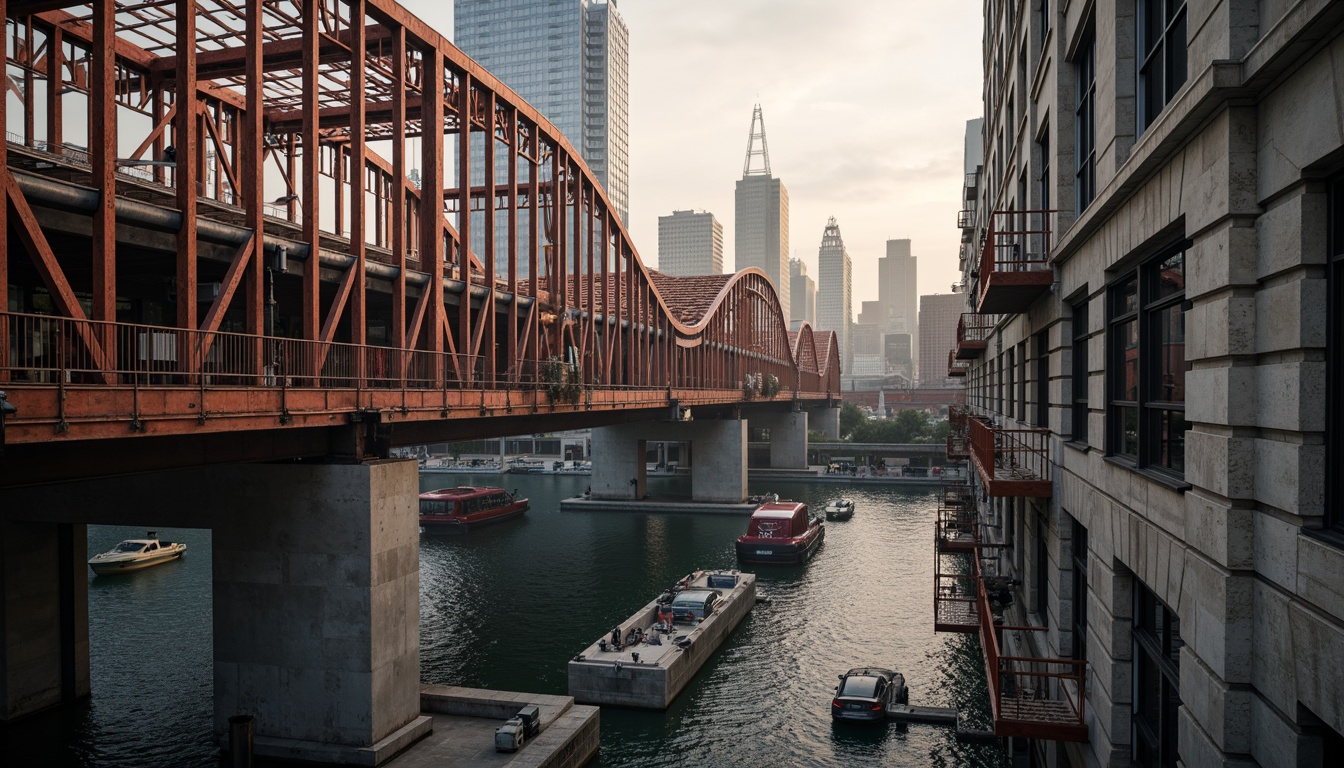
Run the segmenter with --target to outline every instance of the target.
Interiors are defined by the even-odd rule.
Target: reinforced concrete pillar
[[[610,500],[637,500],[645,497],[646,465],[646,445],[649,440],[677,441],[688,445],[687,454],[695,456],[690,468],[693,500],[720,503],[740,503],[747,497],[747,421],[735,419],[686,422],[653,422],[596,428],[592,431],[593,459],[591,498]]]
[[[770,467],[778,469],[806,469],[808,465],[807,461],[808,435],[808,414],[804,411],[797,412],[753,414],[750,418],[750,427],[755,428],[762,428],[770,430]]]
[[[748,428],[747,421],[742,419],[722,419],[672,425],[690,432],[690,439],[695,447],[696,461],[691,467],[692,501],[722,503],[742,503],[747,498],[747,446]]]
[[[11,721],[57,705],[72,702],[90,695],[88,613],[87,533],[85,524],[0,521],[0,722]]]
[[[431,719],[420,715],[419,680],[418,476],[415,460],[387,460],[355,464],[257,465],[228,470],[231,514],[213,525],[214,666],[215,736],[227,735],[229,715],[253,715],[257,755],[322,762],[377,765],[432,729]]]
[[[824,433],[826,436],[836,440],[840,440],[840,421],[839,417],[840,407],[819,407],[811,410],[810,415],[810,429]]]
[[[617,500],[642,500],[646,494],[647,470],[646,456],[647,446],[647,427],[641,431],[640,425],[620,425],[608,427],[595,428],[591,431],[592,461],[593,468],[590,495],[592,499]]]

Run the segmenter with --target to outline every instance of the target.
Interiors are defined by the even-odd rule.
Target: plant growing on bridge
[[[742,390],[744,399],[749,400],[754,399],[761,391],[762,384],[760,375],[749,373],[745,375],[742,384]]]
[[[541,377],[543,388],[551,404],[560,403],[577,404],[580,400],[582,389],[577,366],[566,363],[558,357],[553,355],[541,366]]]
[[[767,374],[761,386],[761,395],[766,398],[772,398],[781,392],[781,385],[779,380],[774,374]]]

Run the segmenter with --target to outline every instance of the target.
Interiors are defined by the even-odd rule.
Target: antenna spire
[[[744,164],[743,176],[760,175],[771,176],[768,149],[761,106],[758,102],[754,107],[748,148]],[[760,156],[764,168],[753,171],[751,167],[754,156]],[[756,141],[759,137],[760,148],[756,150]]]

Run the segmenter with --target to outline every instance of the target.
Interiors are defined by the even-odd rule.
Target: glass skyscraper
[[[528,101],[561,130],[596,175],[623,222],[628,221],[629,195],[628,121],[628,31],[613,0],[455,0],[453,43]]]

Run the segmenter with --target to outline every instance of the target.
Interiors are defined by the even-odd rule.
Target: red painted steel
[[[838,347],[831,333],[789,332],[773,287],[759,269],[708,278],[677,278],[646,268],[595,176],[553,124],[422,21],[389,0],[318,0],[314,3],[177,0],[135,6],[101,1],[90,4],[8,4],[14,40],[8,63],[22,73],[25,116],[22,134],[7,137],[0,197],[25,249],[0,258],[0,282],[17,304],[0,313],[0,378],[21,413],[9,422],[8,443],[333,424],[334,413],[386,422],[511,412],[517,403],[555,411],[649,407],[657,401],[728,405],[762,397],[743,382],[778,380],[781,399],[832,400],[840,393]],[[87,216],[92,237],[71,234],[66,216]],[[545,394],[571,378],[581,396]],[[558,369],[564,382],[543,380]]]
[[[978,312],[988,314],[1024,312],[1037,297],[1049,290],[1053,280],[1053,269],[1050,261],[1054,244],[1054,233],[1057,211],[1010,211],[993,211],[990,216],[977,273],[979,284],[976,307]]]
[[[990,497],[1030,497],[1049,498],[1053,492],[1048,451],[1049,429],[1010,429],[993,426],[983,418],[971,418],[969,424],[971,457]]]

